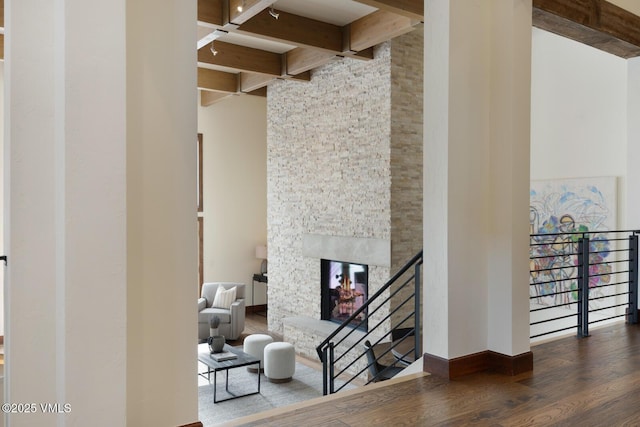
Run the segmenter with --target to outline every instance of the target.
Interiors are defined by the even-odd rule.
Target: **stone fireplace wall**
[[[367,61],[346,58],[337,60],[314,72],[310,82],[283,80],[270,85],[268,94],[267,165],[268,188],[267,193],[269,268],[268,322],[270,330],[283,334],[283,319],[301,316],[320,320],[320,262],[317,245],[329,251],[333,242],[345,239],[352,243],[356,260],[333,258],[342,261],[361,262],[369,265],[369,296],[374,293],[392,276],[397,263],[403,264],[422,247],[422,29],[375,47],[375,59]],[[387,309],[378,315],[385,316]],[[329,258],[331,253],[321,255]]]
[[[423,192],[423,43],[424,35],[422,29],[418,29],[401,37],[391,40],[391,69],[392,79],[391,102],[391,159],[390,164],[392,180],[391,185],[391,232],[392,240],[391,265],[392,275],[404,266],[423,246],[422,216]],[[413,307],[404,306],[392,316],[393,326],[397,325]],[[391,303],[392,309],[405,298],[410,289],[407,287],[396,295]],[[413,326],[413,321],[407,321],[402,327]]]

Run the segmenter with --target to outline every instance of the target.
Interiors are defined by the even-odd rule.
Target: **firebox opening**
[[[322,302],[321,311],[322,319],[342,323],[355,313],[368,299],[368,265],[321,259],[321,290]],[[367,311],[364,310],[350,322],[350,326],[367,330]]]

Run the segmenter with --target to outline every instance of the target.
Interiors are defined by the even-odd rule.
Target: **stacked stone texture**
[[[300,315],[320,320],[320,259],[302,256],[302,239],[307,234],[385,239],[391,241],[392,267],[369,265],[369,294],[376,292],[404,262],[411,258],[422,246],[422,29],[376,46],[372,61],[343,58],[314,71],[310,83],[283,79],[268,87],[267,171],[268,187],[267,195],[269,266],[269,303],[268,320],[270,330],[284,335],[283,319]],[[287,333],[300,354],[315,354],[318,337],[300,331],[294,332],[289,324]],[[383,318],[389,311],[388,304],[372,321]]]

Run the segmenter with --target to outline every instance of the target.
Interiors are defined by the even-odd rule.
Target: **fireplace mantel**
[[[390,240],[384,239],[321,235],[315,234],[308,234],[303,236],[302,249],[302,255],[309,257],[323,259],[330,259],[348,262],[385,267],[391,267],[391,244]]]

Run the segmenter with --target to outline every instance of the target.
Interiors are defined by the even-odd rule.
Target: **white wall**
[[[627,78],[628,86],[628,110],[626,116],[628,119],[628,131],[627,140],[628,144],[627,161],[626,192],[623,197],[626,197],[626,217],[624,222],[621,227],[632,229],[640,228],[640,195],[636,189],[640,183],[640,172],[637,167],[640,160],[640,122],[636,119],[640,113],[640,58],[632,58],[627,61],[628,65],[628,74]],[[627,10],[636,15],[640,16],[640,2],[636,0],[608,0],[612,3]]]
[[[267,243],[266,206],[266,98],[244,95],[232,97],[208,107],[198,107],[198,132],[203,134],[204,234],[204,281],[235,281],[251,285],[253,273],[259,273],[261,260],[255,258],[255,246]]]
[[[531,179],[541,179],[598,176],[618,176],[618,228],[625,227],[627,152],[627,60],[574,41],[533,27],[532,44],[531,149]]]
[[[626,202],[627,206],[625,223],[623,224],[625,228],[635,229],[640,228],[640,195],[636,188],[640,185],[640,171],[637,166],[640,161],[640,121],[637,119],[640,113],[640,58],[632,58],[627,61],[628,65],[628,74],[627,78],[628,84],[628,109],[626,117],[628,117],[628,133],[627,138],[628,146],[627,159]],[[640,16],[640,2],[637,0],[609,0],[610,2],[635,14]]]

